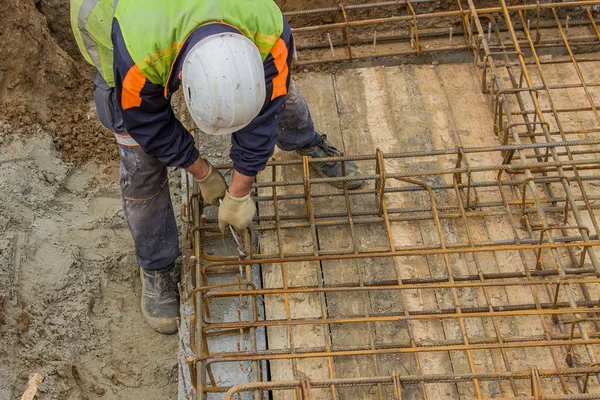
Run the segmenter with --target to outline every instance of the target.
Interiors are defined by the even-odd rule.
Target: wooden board
[[[395,140],[393,123],[387,103],[387,94],[382,82],[372,69],[345,70],[335,76],[339,116],[343,134],[346,154],[373,154],[377,146],[383,151],[390,151],[390,141]],[[388,344],[409,340],[405,322],[394,323],[372,323],[356,324],[352,327],[340,326],[334,332],[333,341],[341,346],[346,345],[363,345],[373,349],[376,344]],[[342,263],[325,275],[325,280],[331,283],[351,283],[355,285],[363,285],[368,283],[397,280],[397,274],[393,259],[365,259]],[[414,357],[405,355],[399,356],[350,357],[339,359],[336,363],[336,369],[342,376],[388,376],[395,372],[406,374],[416,374],[417,370]],[[397,292],[382,292],[363,293],[348,300],[347,296],[336,301],[336,311],[340,313],[350,313],[366,315],[402,312],[402,302]],[[355,225],[355,233],[358,249],[389,246],[389,240],[383,224]],[[376,196],[371,195],[351,196],[350,201],[352,210],[377,210]],[[361,389],[360,396],[367,398],[391,398],[393,394],[390,387],[374,387]],[[320,237],[331,245],[341,241],[339,235],[324,231]],[[360,165],[364,174],[375,174],[375,164],[370,162]],[[355,398],[349,390],[345,393],[340,390],[340,398]]]
[[[311,293],[290,295],[270,296],[265,297],[265,309],[267,319],[323,318],[323,296]],[[262,270],[264,288],[318,285],[322,274],[320,262],[296,262],[298,263],[265,264]],[[328,343],[328,326],[305,325],[294,327],[269,327],[267,331],[269,349],[296,349],[324,346]],[[313,379],[326,379],[331,378],[328,367],[328,360],[324,358],[308,358],[308,359],[272,361],[270,366],[271,380],[292,380],[307,377]],[[261,234],[259,242],[262,253],[277,253],[280,244],[284,252],[297,251],[314,251],[313,233],[308,229],[287,230],[283,229],[279,243],[275,230]],[[280,215],[298,214],[305,211],[305,204],[303,200],[277,201]],[[331,77],[327,75],[315,75],[299,81],[298,86],[306,81],[307,93],[316,93],[310,89],[310,84],[321,90],[332,86]],[[329,99],[325,96],[312,98],[314,105],[312,112],[315,118],[319,118],[319,110],[329,110],[332,104],[328,104]],[[298,167],[285,169],[287,174],[283,177],[281,168],[277,170],[276,180],[302,179],[302,169]],[[274,215],[274,202],[263,202],[259,209],[259,215]],[[304,193],[302,188],[294,187],[278,188],[277,195]],[[284,399],[297,399],[297,394],[290,391],[275,391],[274,397]],[[294,153],[277,150],[275,156],[279,159],[291,159],[298,156]],[[313,392],[314,399],[329,398],[330,391],[318,389]],[[272,181],[272,170],[268,169],[258,176],[259,181],[263,180]],[[259,195],[272,195],[271,189],[261,189]]]

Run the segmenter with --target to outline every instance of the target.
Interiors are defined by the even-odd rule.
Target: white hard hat
[[[189,52],[184,60],[182,72],[182,84],[187,107],[196,125],[205,133],[217,135],[227,134],[240,130],[251,122],[259,113],[265,101],[266,92],[264,70],[261,56],[255,44],[243,35],[232,33],[225,33],[207,37],[196,44]]]

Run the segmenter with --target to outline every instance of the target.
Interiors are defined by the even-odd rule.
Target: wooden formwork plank
[[[451,129],[447,132],[454,144],[466,147],[483,146],[493,146],[497,144],[497,139],[494,133],[492,115],[484,96],[479,89],[477,72],[471,67],[458,68],[454,65],[441,65],[437,71],[451,114]],[[456,233],[460,242],[468,242],[469,237],[475,242],[489,240],[483,218],[469,218],[466,223],[457,223]],[[467,265],[468,273],[491,272],[490,266],[496,264],[492,253],[474,253],[470,255],[463,255],[463,260]],[[490,351],[485,356],[486,363],[477,367],[488,373],[490,370],[503,371],[511,369],[508,357],[500,351]],[[507,294],[503,288],[489,288],[485,294],[481,289],[472,293],[478,300],[478,305],[488,305],[488,300],[499,299],[501,303],[508,304]],[[502,164],[502,156],[498,153],[475,153],[467,155],[464,161],[470,165]],[[507,318],[496,321],[487,318],[479,321],[482,325],[477,327],[476,337],[496,337],[496,330],[499,325],[508,323]],[[509,382],[503,381],[496,385],[488,384],[486,388],[490,397],[511,396],[518,394],[513,391]],[[476,201],[499,201],[499,190],[491,188],[479,188]],[[497,175],[494,171],[481,172],[472,178],[480,181],[495,181]],[[470,93],[466,97],[463,93]]]
[[[265,314],[267,319],[323,318],[323,305],[321,297],[314,293],[304,294],[265,296]],[[266,264],[262,266],[263,284],[265,288],[317,285],[322,274],[319,262],[296,262],[281,264]],[[269,349],[299,349],[327,346],[327,326],[313,325],[291,327],[268,327],[267,332]],[[271,380],[275,381],[294,380],[303,378],[318,379],[331,379],[326,358],[309,358],[308,359],[271,361],[270,368]],[[315,245],[312,232],[308,229],[299,229],[289,230],[283,229],[279,241],[276,231],[263,232],[258,239],[262,253],[277,253],[280,243],[285,252],[300,251],[312,251]],[[280,201],[276,204],[281,215],[302,214],[305,210],[304,200]],[[285,177],[281,168],[277,169],[276,180],[302,179],[302,166],[285,168]],[[277,195],[304,193],[302,187],[289,186],[277,188]],[[260,215],[274,215],[275,202],[262,202],[259,211]],[[274,399],[296,399],[298,394],[291,391],[274,391]],[[327,84],[328,75],[316,75],[306,80],[318,86]],[[275,155],[277,159],[293,159],[299,157],[293,152],[285,152],[277,149]],[[258,181],[271,181],[273,172],[270,167],[258,175]],[[326,389],[318,389],[312,391],[315,399],[330,398]],[[272,188],[259,189],[259,195],[273,196]],[[312,114],[318,117],[321,107],[316,107]],[[299,87],[303,87],[304,81],[300,78],[297,82]]]
[[[387,68],[384,75],[394,122],[398,132],[393,151],[417,151],[433,148],[433,133],[424,110],[424,103],[429,93],[422,92],[417,69],[426,67],[403,67]],[[419,354],[418,358],[423,374],[439,374],[450,373],[454,371],[450,356],[446,351],[432,354]],[[400,246],[424,244],[420,222],[392,223],[395,245]],[[427,258],[422,256],[395,259],[401,278],[427,277],[431,275]],[[415,340],[429,340],[448,339],[443,322],[432,320],[430,321],[416,321],[411,323]],[[432,290],[416,290],[407,292],[407,305],[410,310],[438,309],[437,293]],[[393,171],[401,171],[408,168],[412,170],[420,168],[427,170],[439,168],[436,157],[421,157],[418,161],[402,159],[388,162],[388,168]],[[401,207],[428,206],[426,193],[421,192],[406,195],[389,197],[390,207]],[[429,398],[458,398],[459,394],[456,384],[428,384],[424,387]],[[389,185],[406,185],[399,182],[393,182]]]
[[[316,318],[321,317],[321,304],[317,294],[296,294],[288,295],[266,296],[265,301],[265,314],[267,319],[283,319]],[[284,273],[287,277],[287,286],[317,285],[318,275],[318,263],[310,262],[297,262],[282,264],[263,264],[263,284],[264,288],[284,287]],[[269,349],[299,349],[309,347],[325,346],[325,336],[321,326],[312,326],[308,325],[291,327],[268,327],[267,332]],[[293,380],[305,377],[316,379],[328,379],[326,360],[322,359],[301,359],[297,360],[273,360],[270,365],[271,381]],[[295,251],[299,248],[310,248],[312,239],[310,232],[297,230],[291,231],[283,230],[281,238],[285,251]],[[260,245],[264,252],[275,252],[277,248],[276,232],[266,232],[261,235]],[[294,393],[288,392],[274,392],[274,398],[289,399],[297,398]],[[290,311],[286,313],[286,302]],[[289,175],[284,179],[291,179]]]
[[[423,97],[423,108],[426,115],[426,122],[431,128],[431,148],[456,148],[456,137],[458,128],[464,133],[471,129],[471,126],[456,127],[456,120],[468,115],[454,115],[451,104],[461,100],[446,91],[439,74],[440,67],[426,67],[415,70],[421,93],[427,93]],[[451,357],[454,372],[461,373],[488,372],[493,369],[491,355],[488,351],[472,352],[452,352]],[[447,276],[449,268],[452,274],[463,275],[477,273],[461,254],[428,257],[429,266],[432,276]],[[485,336],[482,319],[470,319],[444,321],[444,328],[447,338],[461,340]],[[438,304],[440,308],[473,307],[485,304],[485,299],[481,299],[477,290],[467,290],[455,291],[456,299],[450,289],[437,292]],[[448,244],[465,240],[460,234],[459,227],[464,223],[454,220],[442,220],[441,224],[443,241]],[[460,396],[475,397],[480,389],[485,393],[495,392],[488,383],[457,383]],[[432,221],[424,221],[420,224],[424,244],[440,244],[440,238]],[[456,196],[450,191],[436,191],[435,196],[437,203],[457,204]],[[459,89],[472,79],[470,75],[457,77],[458,79],[449,90]],[[490,119],[489,112],[481,114],[468,114],[469,119]],[[435,178],[435,183],[453,184],[451,175],[443,178]],[[468,92],[469,96],[462,94],[461,99],[472,97],[485,101],[479,92]],[[448,160],[441,168],[453,167],[456,160]],[[464,89],[459,92],[467,93]]]
[[[354,107],[350,113],[357,119],[358,129],[343,129],[347,151],[360,152],[369,145],[371,149],[377,147],[384,152],[397,152],[424,149],[420,144],[428,143],[426,130],[428,125],[422,123],[422,118],[420,93],[414,89],[415,78],[411,68],[397,67],[390,68],[397,72],[389,82],[386,78],[386,68],[378,67],[348,72],[337,78],[339,93],[352,93],[352,87],[360,86],[364,87],[360,103],[348,94],[343,109]],[[371,268],[370,275],[388,279],[429,276],[425,257],[414,257],[390,260],[379,260],[372,264],[377,268]],[[408,366],[413,370],[419,362],[423,374],[452,373],[452,367],[447,353],[436,353],[405,358],[402,364],[388,361],[386,368],[394,372],[406,373],[402,366]],[[407,335],[410,328],[415,340],[433,340],[445,338],[440,321],[418,321],[397,330]],[[419,223],[392,224],[392,234],[396,246],[402,244],[421,244]],[[407,308],[413,310],[437,308],[435,293],[431,291],[413,291],[406,294],[404,299]],[[456,384],[428,384],[424,386],[426,398],[440,398],[457,397]],[[414,204],[413,196],[404,195],[390,199],[390,207],[407,207]],[[388,160],[385,167],[390,171],[398,171],[408,166],[405,160]],[[398,293],[392,304],[388,306],[390,311],[402,312],[401,305],[403,300]],[[387,235],[381,227],[378,235],[371,231],[371,236],[381,241],[381,245],[386,245]],[[402,339],[390,329],[385,336],[391,341]],[[389,181],[388,186],[404,186],[401,182]],[[373,174],[374,170],[368,170],[364,172]],[[353,145],[352,151],[348,144]],[[425,160],[426,164],[432,162]]]
[[[335,75],[335,85],[338,109],[345,150],[349,154],[372,154],[380,144],[379,137],[383,142],[395,139],[393,130],[389,124],[389,110],[385,100],[385,91],[375,82],[366,80],[362,70],[347,70]],[[358,285],[377,281],[397,279],[392,259],[361,259],[348,262],[328,263],[335,268],[329,268],[323,263],[324,279],[329,284],[342,283]],[[333,343],[340,346],[360,345],[372,348],[376,344],[383,344],[387,341],[407,340],[402,322],[386,323],[363,323],[350,326],[332,326]],[[414,373],[415,369],[410,356],[343,357],[336,360],[336,369],[343,377],[389,375],[395,372],[404,374]],[[331,312],[339,314],[371,315],[375,313],[396,313],[401,312],[400,302],[397,298],[397,293],[373,292],[356,295],[328,296],[328,304]],[[354,227],[357,248],[372,248],[376,246],[386,247],[387,236],[381,225],[359,225]],[[390,398],[394,395],[389,387],[339,389],[340,398]],[[324,243],[334,240],[339,244],[353,249],[350,227],[346,226],[343,230],[337,229],[320,229],[320,237]],[[374,195],[350,196],[349,202],[352,210],[375,209],[376,204]],[[362,165],[363,174],[374,173],[374,162]]]
[[[337,109],[337,104],[333,75],[309,73],[297,78],[297,84],[304,95],[310,108],[315,127],[319,132],[328,136],[328,140],[343,151],[343,143]],[[342,248],[346,236],[346,229],[338,227],[319,227],[317,237],[318,245],[321,250],[329,248]],[[354,304],[350,299],[354,297],[335,293],[321,294],[321,301],[327,305],[327,316],[351,314],[353,310],[344,307],[340,309],[336,308],[336,303],[348,307]],[[320,213],[343,210],[345,208],[343,200],[338,197],[321,197],[313,199],[313,213]],[[345,268],[342,263],[335,261],[321,261],[321,274],[322,283],[331,284],[331,276],[344,276]],[[345,374],[344,363],[332,358],[327,358],[327,365],[330,370],[330,378],[340,378],[356,376],[362,376],[356,370],[349,374]],[[327,346],[335,345],[340,346],[354,344],[351,342],[342,344],[335,326],[324,326],[324,333],[327,337]],[[348,392],[348,389],[331,387],[327,398],[344,397],[344,391]],[[353,337],[359,336],[363,333],[359,331],[352,325],[341,325],[346,328],[343,332]],[[315,185],[310,189],[314,192],[332,191],[332,187],[328,185]],[[312,169],[311,175],[315,173]],[[354,387],[350,391],[355,391]]]

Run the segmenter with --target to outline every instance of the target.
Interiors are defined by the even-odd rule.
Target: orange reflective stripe
[[[127,146],[128,147],[139,146],[139,145],[131,136],[127,135],[122,135],[115,133],[114,132],[115,138],[116,140],[119,145]]]
[[[163,183],[157,192],[153,195],[149,197],[140,199],[132,198],[131,198],[124,196],[122,197],[126,200],[133,201],[146,201],[151,199],[155,197],[160,193],[167,183],[168,181],[168,177]]]
[[[125,77],[122,85],[121,100],[122,106],[124,110],[135,107],[139,107],[142,101],[140,93],[145,83],[146,79],[136,64],[134,66],[130,68]]]
[[[288,50],[286,46],[284,41],[280,38],[273,48],[271,50],[271,55],[273,56],[276,68],[277,68],[278,74],[272,81],[273,85],[273,89],[271,99],[272,100],[277,97],[287,94],[287,87],[286,85],[288,73],[287,59],[288,55]]]

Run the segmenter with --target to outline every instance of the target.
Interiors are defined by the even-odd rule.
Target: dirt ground
[[[139,280],[130,234],[123,219],[117,183],[118,171],[117,153],[113,138],[97,121],[92,100],[92,69],[83,63],[72,40],[68,18],[68,0],[39,1],[3,0],[0,15],[3,22],[0,31],[0,153],[0,399],[20,398],[31,373],[38,372],[45,378],[40,387],[39,399],[114,399],[135,398],[158,399],[174,398],[176,391],[176,338],[158,335],[145,325],[139,311]]]
[[[39,125],[52,136],[58,150],[63,151],[64,159],[80,163],[92,159],[103,161],[114,160],[118,157],[111,135],[101,125],[95,116],[92,101],[92,68],[86,65],[78,53],[72,37],[68,15],[68,1],[42,1],[3,0],[0,9],[0,18],[3,22],[0,31],[0,90],[1,118],[10,121],[13,127],[26,134],[35,133]]]
[[[155,333],[145,325],[139,312],[139,281],[130,234],[123,220],[117,183],[118,167],[116,163],[101,164],[93,160],[77,167],[63,162],[48,134],[27,135],[5,123],[0,126],[0,296],[2,305],[0,321],[0,399],[18,398],[24,389],[29,373],[38,372],[46,377],[40,387],[40,399],[133,398],[161,399],[174,397],[176,375],[176,339]]]

